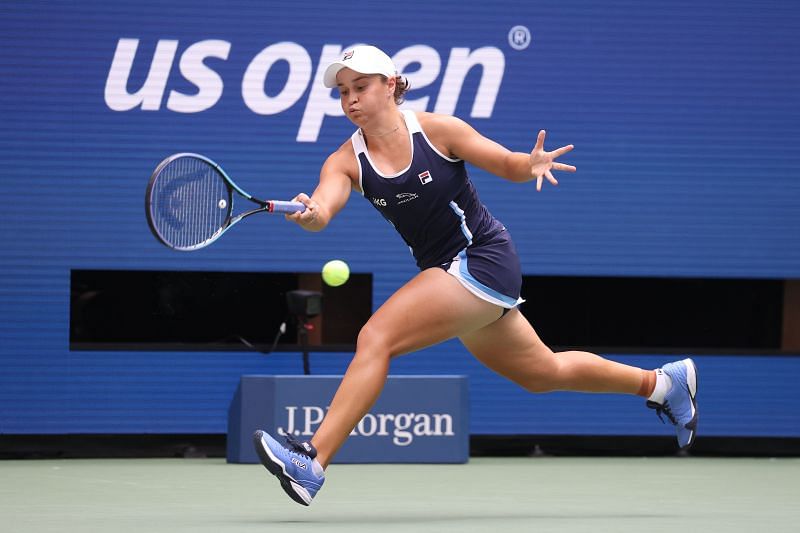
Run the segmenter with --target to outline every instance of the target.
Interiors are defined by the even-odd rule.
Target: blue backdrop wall
[[[407,108],[456,114],[512,150],[530,151],[539,128],[547,129],[549,148],[573,142],[577,149],[566,158],[580,170],[539,195],[531,185],[514,185],[472,168],[471,174],[484,201],[515,237],[525,274],[614,276],[800,278],[800,185],[798,169],[799,7],[788,2],[678,1],[659,6],[630,1],[496,2],[408,1],[376,10],[371,3],[273,2],[4,2],[0,7],[0,154],[4,170],[0,185],[4,203],[0,240],[0,433],[75,432],[225,432],[225,411],[240,374],[301,372],[297,353],[264,358],[240,353],[70,352],[69,347],[69,282],[71,269],[132,269],[312,272],[333,256],[346,260],[356,272],[373,272],[375,308],[416,271],[404,243],[358,194],[326,231],[313,235],[279,219],[249,221],[209,249],[182,255],[160,246],[149,233],[142,210],[145,183],[156,163],[172,152],[195,150],[217,160],[246,190],[282,199],[313,190],[321,163],[354,129],[340,111],[335,93],[321,86],[321,69],[344,48],[363,41],[385,48],[412,83]],[[632,398],[588,398],[584,395],[527,396],[482,368],[455,342],[397,360],[396,373],[465,373],[470,375],[474,433],[651,433],[663,430]],[[704,434],[767,434],[800,436],[797,399],[779,395],[798,366],[794,358],[714,358],[700,358],[709,417]],[[760,398],[781,401],[786,410],[765,418],[761,400],[739,417],[725,417],[725,384],[754,372],[775,386],[759,388]],[[345,370],[348,353],[315,357],[315,372],[336,374]],[[619,356],[636,364],[655,367],[666,358]]]

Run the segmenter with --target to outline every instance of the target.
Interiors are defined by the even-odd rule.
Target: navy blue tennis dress
[[[470,291],[478,297],[507,309],[513,308],[523,301],[520,297],[521,281],[520,263],[514,246],[506,229],[480,201],[466,171],[464,161],[445,156],[434,147],[421,128],[415,113],[407,110],[402,113],[411,138],[412,160],[409,167],[393,175],[382,174],[373,165],[360,128],[352,135],[351,141],[358,160],[362,193],[372,204],[397,230],[410,248],[420,270],[439,266],[456,278]]]

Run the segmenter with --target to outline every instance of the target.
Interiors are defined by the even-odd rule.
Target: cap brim
[[[337,86],[336,74],[346,66],[341,62],[337,61],[328,66],[324,74],[323,83],[328,88],[333,88]]]

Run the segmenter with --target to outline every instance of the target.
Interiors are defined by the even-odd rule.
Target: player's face
[[[362,126],[386,110],[388,106],[394,103],[393,96],[394,87],[379,74],[363,74],[344,67],[337,75],[337,85],[340,96],[340,104],[346,116],[357,125]]]

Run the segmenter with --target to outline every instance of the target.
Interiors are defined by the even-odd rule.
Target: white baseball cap
[[[394,64],[390,57],[377,47],[369,45],[359,45],[343,53],[342,58],[334,62],[328,66],[324,74],[324,85],[329,88],[337,87],[336,75],[342,68],[349,68],[357,72],[364,74],[381,74],[387,77],[393,77],[397,75],[396,69]]]

